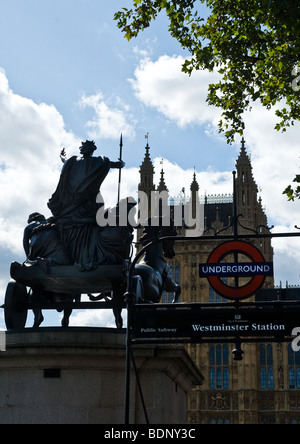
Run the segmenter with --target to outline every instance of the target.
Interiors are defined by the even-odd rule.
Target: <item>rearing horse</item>
[[[174,280],[172,271],[165,259],[173,259],[176,254],[174,247],[175,240],[169,239],[158,242],[156,242],[148,248],[141,262],[135,266],[134,275],[138,275],[142,278],[144,290],[144,298],[145,302],[151,302],[156,303],[160,302],[162,296],[164,291],[169,292],[174,292],[174,296],[173,303],[178,303],[181,292],[181,287]],[[161,238],[169,236],[177,236],[176,229],[172,220],[168,219],[168,226],[162,222],[167,221],[165,217],[160,217],[158,223],[153,223],[153,218],[148,220],[140,241],[144,246],[153,241],[157,241]]]

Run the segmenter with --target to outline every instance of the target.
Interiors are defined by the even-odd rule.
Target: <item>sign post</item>
[[[218,341],[233,342],[238,338],[244,341],[267,341],[280,341],[291,340],[292,330],[299,325],[300,305],[296,302],[277,302],[268,303],[244,303],[239,309],[233,304],[221,304],[213,309],[212,304],[179,304],[173,309],[166,305],[145,305],[135,306],[132,312],[133,330],[133,343],[162,342],[205,343]]]
[[[266,262],[260,250],[248,241],[263,239],[300,237],[300,233],[264,233],[259,230],[262,226],[255,230],[242,228],[253,232],[246,235],[240,235],[238,231],[239,219],[237,212],[236,187],[236,172],[233,172],[234,196],[233,203],[232,234],[220,234],[226,230],[224,228],[213,236],[208,235],[199,237],[198,242],[218,241],[223,242],[210,255],[206,264],[200,264],[199,271],[201,278],[207,278],[211,286],[220,296],[233,301],[226,304],[213,303],[144,304],[134,303],[135,295],[126,294],[133,297],[131,302],[127,297],[128,321],[127,331],[126,388],[126,400],[125,423],[129,424],[130,390],[130,360],[132,344],[179,343],[236,343],[233,352],[234,360],[239,361],[243,359],[242,342],[289,342],[293,340],[295,329],[299,327],[300,311],[299,301],[278,301],[274,291],[274,302],[246,302],[241,304],[240,301],[249,298],[257,292],[263,285],[267,276],[273,276],[273,262]],[[128,288],[131,289],[135,266],[148,249],[162,240],[195,240],[195,238],[169,236],[152,242],[142,248],[133,261],[130,268],[128,278]],[[240,285],[241,278],[248,278],[248,282]],[[239,255],[246,257],[246,261],[239,261]],[[229,285],[228,281],[235,281],[233,286]]]
[[[273,263],[265,262],[263,255],[254,245],[241,241],[231,241],[220,245],[211,253],[206,264],[200,264],[200,277],[206,277],[214,290],[221,296],[228,299],[239,300],[248,298],[261,288],[264,283],[266,276],[273,276]],[[246,285],[231,287],[224,281],[224,277],[228,278],[235,277],[235,284],[238,284],[238,278],[243,277],[248,277],[253,278]],[[242,254],[253,261],[240,263],[237,260],[238,254]],[[225,262],[228,255],[233,255],[235,259],[234,263]]]

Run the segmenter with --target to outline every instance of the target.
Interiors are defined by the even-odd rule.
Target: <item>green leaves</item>
[[[276,130],[284,131],[300,118],[300,91],[292,88],[292,82],[296,80],[291,71],[299,64],[300,44],[300,3],[294,0],[155,0],[132,0],[133,9],[124,8],[115,14],[115,20],[126,38],[130,40],[149,27],[161,11],[165,11],[169,19],[169,32],[182,46],[190,51],[192,57],[183,64],[183,71],[189,74],[198,69],[217,70],[223,78],[219,83],[210,85],[207,100],[209,104],[221,108],[223,112],[219,126],[220,132],[224,132],[228,142],[232,142],[237,134],[242,134],[244,130],[243,113],[251,107],[251,102],[258,101],[268,109],[276,108],[275,112],[280,121],[276,125]],[[196,6],[201,2],[209,8],[209,17],[202,17]]]
[[[296,199],[300,199],[300,185],[298,185],[294,190],[290,184],[283,193],[287,195],[289,201],[293,201]],[[293,182],[295,183],[299,183],[300,184],[300,175],[297,175],[294,180]]]

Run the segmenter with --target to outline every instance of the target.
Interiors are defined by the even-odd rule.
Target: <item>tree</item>
[[[138,36],[140,32],[148,28],[161,12],[165,12],[169,19],[169,31],[182,47],[189,50],[191,57],[186,60],[182,70],[190,75],[195,70],[206,69],[212,72],[218,70],[222,80],[209,86],[207,101],[211,105],[221,108],[223,112],[219,127],[220,132],[224,132],[228,142],[233,142],[235,135],[242,135],[245,128],[243,113],[250,109],[253,102],[258,101],[265,107],[274,110],[279,119],[275,129],[283,131],[300,119],[300,2],[296,0],[134,0],[132,9],[124,8],[115,14],[115,19],[128,40]],[[208,7],[208,18],[201,16],[199,7],[201,3]]]
[[[287,195],[289,201],[293,201],[296,199],[300,199],[300,175],[296,175],[296,176],[293,182],[298,184],[297,188],[292,188],[292,185],[289,185],[283,193]]]

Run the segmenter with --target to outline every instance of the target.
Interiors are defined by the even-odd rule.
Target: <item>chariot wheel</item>
[[[27,287],[14,281],[11,281],[7,287],[5,298],[4,309],[5,320],[6,326],[8,330],[15,329],[24,329],[26,324],[28,312],[26,305],[28,301]]]

